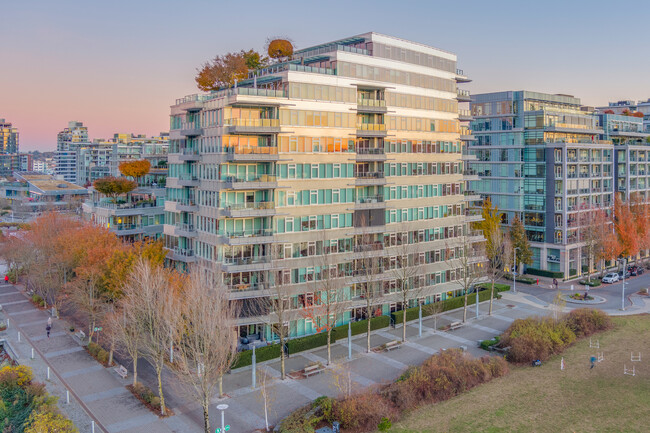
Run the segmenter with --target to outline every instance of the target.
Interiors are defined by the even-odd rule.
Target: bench
[[[385,344],[384,347],[385,351],[390,351],[401,347],[401,342],[396,340],[394,340]]]
[[[310,377],[312,375],[318,374],[325,370],[324,366],[320,364],[314,364],[316,365],[309,366],[304,369],[303,372],[306,377]]]
[[[449,329],[452,330],[458,329],[462,327],[463,325],[463,323],[459,321],[455,321],[457,322],[453,322],[449,325]]]
[[[85,334],[82,330],[80,330],[73,335],[79,340],[80,344],[84,345],[86,336]]]
[[[114,370],[118,375],[124,379],[126,379],[127,375],[128,375],[128,371],[123,365],[119,365],[119,366],[114,368]]]

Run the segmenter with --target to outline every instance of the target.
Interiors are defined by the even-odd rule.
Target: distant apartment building
[[[579,99],[568,95],[548,94],[525,91],[509,91],[472,95],[472,131],[474,138],[469,150],[477,159],[470,162],[470,170],[478,175],[481,180],[470,182],[476,193],[488,198],[504,213],[503,222],[507,227],[516,215],[523,222],[533,250],[533,262],[529,268],[563,273],[567,277],[581,273],[589,263],[581,241],[584,219],[580,215],[598,208],[608,210],[612,207],[615,192],[648,187],[647,181],[634,179],[641,168],[627,166],[630,156],[635,160],[646,154],[636,147],[648,136],[642,133],[642,118],[593,112],[582,107]],[[634,170],[635,176],[630,176],[630,170]]]
[[[15,171],[11,179],[0,181],[0,198],[7,199],[16,213],[27,216],[46,211],[54,210],[76,212],[89,193],[83,187],[58,179],[53,176],[35,172],[23,172]]]
[[[47,163],[45,161],[39,160],[34,160],[33,163],[33,170],[37,172],[45,173],[48,169]]]
[[[650,133],[650,98],[645,101],[641,101],[636,102],[632,100],[624,100],[615,102],[611,102],[606,106],[597,107],[598,111],[603,113],[620,114],[626,113],[630,115],[636,112],[643,114],[642,120],[643,118],[642,131]]]
[[[14,154],[19,152],[19,134],[18,129],[12,126],[12,123],[8,122],[3,118],[0,118],[0,153],[7,154]]]
[[[78,182],[77,175],[77,161],[78,157],[77,153],[80,148],[90,145],[87,127],[83,126],[83,122],[74,121],[70,121],[67,128],[57,134],[57,149],[55,155],[55,174],[66,181],[75,183]]]
[[[349,309],[335,318],[338,325],[366,317],[363,287],[371,287],[380,296],[373,307],[380,315],[421,303],[431,303],[460,293],[458,264],[444,255],[457,249],[462,239],[477,243],[483,236],[470,230],[469,223],[481,217],[468,215],[458,101],[469,101],[469,93],[458,88],[458,83],[470,81],[456,67],[456,55],[440,49],[376,33],[369,33],[299,50],[290,59],[254,73],[234,87],[204,95],[190,95],[172,105],[164,239],[174,265],[183,268],[193,262],[219,271],[233,299],[250,300],[271,295],[269,289],[278,283],[291,293],[291,317],[286,324],[292,337],[316,332],[316,325],[299,311],[313,303],[327,274],[343,292]],[[270,339],[275,338],[259,318],[251,317],[242,322],[239,333]],[[400,300],[397,273],[400,265],[417,269],[405,282],[415,289],[405,305]],[[382,264],[372,269],[363,268],[368,255]]]

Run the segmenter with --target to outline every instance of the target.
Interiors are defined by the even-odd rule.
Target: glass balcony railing
[[[265,202],[251,202],[247,203],[225,204],[223,205],[223,209],[230,210],[244,210],[248,209],[255,210],[266,210],[275,208],[275,202],[267,201]]]
[[[232,231],[228,231],[224,233],[226,237],[232,238],[243,237],[252,237],[273,236],[273,230],[269,229],[257,229],[255,230]]]
[[[280,123],[279,119],[255,119],[233,118],[228,119],[224,119],[224,126],[232,126],[255,127],[279,127]]]
[[[360,179],[379,179],[384,178],[384,172],[357,172],[355,176]]]
[[[386,126],[385,124],[363,123],[359,123],[361,124],[357,124],[357,130],[370,131],[384,131],[386,130]]]
[[[357,105],[372,107],[386,107],[386,101],[384,100],[368,99],[362,98],[358,98],[357,101]]]
[[[234,147],[229,147],[225,149],[227,154],[257,154],[276,155],[278,152],[278,147],[270,147],[248,146],[236,146]]]
[[[225,182],[231,182],[235,183],[242,182],[277,182],[277,177],[273,175],[262,174],[257,176],[250,176],[242,177],[228,176],[221,180]]]
[[[383,195],[374,195],[376,196],[372,196],[360,197],[356,199],[356,203],[360,204],[373,203],[380,203],[384,201],[384,199]]]

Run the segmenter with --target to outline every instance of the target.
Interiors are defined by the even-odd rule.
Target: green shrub
[[[256,355],[256,361],[261,362],[269,360],[280,357],[280,344],[273,344],[266,346],[260,347],[255,349]],[[232,367],[233,369],[242,367],[247,366],[252,364],[252,350],[244,350],[246,351],[239,352],[237,361],[235,363]]]
[[[370,323],[371,327],[371,331],[388,327],[390,323],[390,316],[378,316],[372,318]],[[362,334],[367,332],[367,320],[362,320],[351,323],[351,327],[352,335]],[[348,324],[334,328],[333,333],[335,333],[337,339],[346,338],[348,333]]]
[[[39,295],[37,294],[33,294],[31,298],[33,303],[37,305],[41,305],[42,301],[43,303],[43,298]]]
[[[565,321],[556,322],[550,318],[544,318],[530,317],[532,318],[520,319],[515,320],[506,331],[502,334],[500,344],[503,347],[510,347],[508,354],[508,360],[517,363],[528,363],[538,359],[542,360],[546,360],[552,355],[560,352],[576,340],[576,335]]]
[[[494,289],[495,293],[506,291],[510,290],[510,285],[506,284],[499,283],[495,283],[494,285]],[[476,286],[480,288],[480,289],[489,290],[491,290],[491,283],[483,283]]]
[[[601,285],[602,284],[600,280],[595,279],[590,281],[584,280],[582,280],[579,282],[580,284],[592,287],[597,287]]]
[[[289,353],[291,354],[307,350],[326,345],[327,343],[327,333],[328,332],[324,331],[319,333],[303,337],[292,339],[287,342]],[[333,331],[331,341],[333,344],[335,341],[335,334]]]
[[[569,275],[572,276],[578,275],[577,274],[577,270],[575,269],[570,269],[569,271]]]
[[[531,268],[527,268],[526,271],[527,274],[540,276],[558,279],[560,279],[564,278],[564,274],[563,272],[553,271],[543,270]]]
[[[97,344],[93,342],[90,342],[87,347],[88,348],[88,352],[94,357],[97,358],[99,351],[103,349]]]
[[[103,364],[108,364],[109,354],[106,350],[100,348],[100,349],[97,354],[96,357],[99,362]]]
[[[481,341],[480,346],[483,350],[489,351],[490,350],[490,346],[493,346],[499,343],[501,337],[497,336],[493,339],[485,340]]]
[[[378,425],[378,430],[381,432],[385,432],[389,430],[392,426],[390,419],[383,417]]]

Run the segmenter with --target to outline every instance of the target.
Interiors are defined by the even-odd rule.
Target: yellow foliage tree
[[[119,169],[123,176],[132,177],[138,179],[143,176],[149,173],[151,168],[151,163],[147,160],[138,160],[134,161],[126,161],[119,164]]]
[[[24,433],[78,433],[77,429],[71,421],[60,414],[51,412],[33,412],[28,421],[28,427],[25,428]]]

